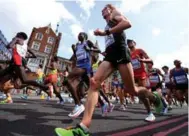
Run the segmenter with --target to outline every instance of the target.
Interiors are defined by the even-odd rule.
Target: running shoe
[[[59,136],[90,136],[90,134],[89,133],[84,131],[81,127],[82,126],[78,125],[75,127],[71,127],[67,129],[57,128],[55,130],[56,135]]]
[[[163,109],[163,105],[160,97],[158,93],[159,92],[154,91],[156,92],[153,92],[154,96],[156,97],[156,101],[157,101],[155,105],[154,104],[155,108],[156,113],[161,113]]]
[[[46,101],[50,101],[50,98],[52,97],[48,96],[47,95]]]
[[[13,102],[12,98],[7,98],[6,100],[0,101],[0,104],[9,104],[13,103]]]
[[[161,113],[162,115],[163,113],[163,115],[168,113],[168,107],[165,108],[164,107]]]
[[[126,106],[125,105],[121,105],[119,109],[125,111],[126,110]]]
[[[170,107],[169,105],[168,110],[169,111],[173,109],[171,105]]]
[[[145,119],[146,121],[151,122],[155,121],[156,118],[155,117],[153,113],[150,113]]]
[[[64,101],[58,101],[57,104],[64,105]]]
[[[84,113],[85,108],[83,104],[79,105],[81,106],[77,105],[76,105],[74,109],[68,116],[72,118],[77,118],[83,111]]]
[[[22,94],[21,99],[23,99],[27,100],[28,98],[28,96],[27,95],[23,95]]]
[[[115,106],[115,105],[111,103],[108,108],[108,112],[112,112]]]

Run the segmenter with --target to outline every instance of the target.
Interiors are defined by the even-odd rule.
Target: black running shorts
[[[117,68],[119,64],[126,64],[130,62],[131,62],[130,53],[129,49],[125,46],[125,47],[122,46],[119,48],[115,46],[109,46],[106,50],[106,55],[104,59],[104,61],[107,61],[111,63],[115,69],[116,68]]]
[[[184,90],[182,91],[188,90],[188,84],[176,84],[175,88],[177,89],[175,90]]]
[[[154,87],[151,87],[151,91],[153,92],[157,90],[158,89],[162,89],[162,83],[161,82],[159,83]]]

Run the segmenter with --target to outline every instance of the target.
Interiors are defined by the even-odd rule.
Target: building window
[[[49,30],[48,28],[46,31],[46,32],[48,35],[50,31]]]
[[[51,54],[51,47],[47,45],[45,48],[44,52],[49,54],[50,52]]]
[[[47,42],[51,44],[55,43],[54,42],[54,38],[52,37],[48,37],[48,41]]]
[[[32,45],[32,49],[37,50],[37,52],[40,48],[40,45],[41,43],[34,41]]]
[[[40,40],[42,40],[43,36],[43,34],[41,33],[36,33],[35,39]]]

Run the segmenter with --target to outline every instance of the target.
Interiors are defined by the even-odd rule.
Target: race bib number
[[[157,76],[150,76],[149,78],[151,83],[159,83],[159,77]]]
[[[115,42],[113,35],[114,34],[109,34],[111,35],[105,36],[105,42],[106,48],[111,45]]]
[[[17,52],[21,57],[25,58],[27,51],[27,45],[21,45],[17,44],[16,47]]]
[[[132,65],[134,70],[141,68],[141,64],[138,59],[134,59],[132,60],[131,61]]]
[[[187,79],[185,75],[181,75],[183,76],[177,76],[175,77],[176,83],[180,84],[185,83],[187,83]]]
[[[87,58],[87,55],[85,51],[78,51],[80,52],[76,53],[77,59],[78,61],[83,60]]]

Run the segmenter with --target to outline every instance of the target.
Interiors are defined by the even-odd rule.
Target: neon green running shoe
[[[154,105],[155,107],[155,109],[156,113],[160,114],[162,112],[163,108],[163,104],[159,95],[158,92],[156,92],[156,91],[152,93],[155,95],[157,102],[158,103]]]
[[[6,99],[2,101],[0,101],[0,104],[9,104],[13,103],[13,100],[11,99]]]
[[[57,135],[58,136],[90,136],[89,133],[85,133],[83,129],[78,125],[76,127],[72,127],[65,129],[60,128],[56,128],[55,131]]]

